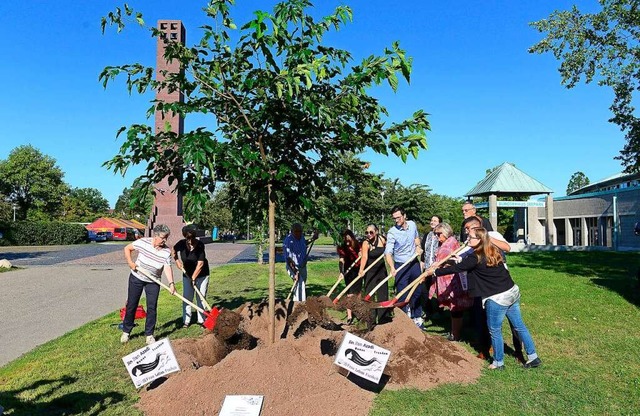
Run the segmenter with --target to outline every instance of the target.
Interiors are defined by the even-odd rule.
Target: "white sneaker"
[[[128,342],[130,338],[130,334],[125,332],[123,332],[120,338],[120,342],[123,344],[127,343]]]
[[[150,335],[146,337],[146,345],[149,345],[155,343],[156,341],[153,335]]]

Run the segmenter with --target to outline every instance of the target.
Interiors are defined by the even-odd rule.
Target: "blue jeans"
[[[417,260],[413,260],[412,263],[406,266],[395,275],[395,287],[397,292],[401,291],[405,288],[418,277],[419,277],[421,273],[420,264]],[[410,318],[418,318],[422,317],[422,312],[421,296],[424,285],[420,284],[416,289],[411,298],[408,305],[405,306],[401,309],[406,313],[410,310]],[[394,267],[397,269],[403,264],[396,261]],[[402,297],[399,301],[405,301],[407,294]]]
[[[504,365],[504,346],[502,334],[502,324],[506,316],[522,342],[529,361],[537,358],[534,342],[529,332],[522,319],[519,302],[519,300],[509,306],[502,306],[489,299],[485,301],[485,306],[487,317],[487,321],[493,349],[493,365],[498,366]]]
[[[196,295],[193,287],[191,278],[183,274],[183,297],[190,301],[193,301],[195,296],[196,303],[201,309],[205,309],[200,296]],[[208,285],[209,276],[203,276],[196,278],[195,283],[202,295],[206,297]],[[183,321],[185,325],[191,325],[192,307],[184,302],[183,303]],[[198,318],[197,318],[199,325],[205,322],[205,316],[199,312],[197,314]]]

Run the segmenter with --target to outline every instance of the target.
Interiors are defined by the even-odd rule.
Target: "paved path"
[[[23,269],[0,274],[0,367],[39,345],[56,338],[91,321],[121,308],[126,301],[128,268],[123,255],[124,243],[93,243],[79,246],[13,247],[0,247],[0,259],[5,258]],[[206,245],[207,257],[212,266],[230,263],[246,263],[256,261],[255,247],[251,245],[226,243],[214,243]],[[311,259],[335,257],[335,249],[331,247],[314,247]]]

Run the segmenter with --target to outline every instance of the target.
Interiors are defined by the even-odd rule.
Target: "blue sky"
[[[620,162],[613,160],[625,142],[621,132],[608,122],[612,92],[592,84],[568,90],[561,86],[554,57],[528,54],[527,49],[542,37],[527,23],[547,17],[553,9],[566,9],[576,2],[581,9],[593,8],[596,1],[532,0],[414,1],[392,2],[377,0],[350,1],[355,21],[327,39],[328,43],[352,51],[355,66],[362,57],[380,53],[396,39],[413,59],[412,85],[402,84],[395,95],[386,87],[372,91],[389,110],[391,119],[401,120],[420,108],[429,113],[432,130],[428,137],[429,149],[404,164],[398,158],[367,154],[362,157],[372,162],[370,170],[392,179],[399,178],[404,185],[427,184],[434,192],[459,198],[485,176],[485,170],[508,161],[554,190],[554,196],[563,196],[569,179],[575,171],[582,171],[593,181],[621,171]],[[4,81],[0,115],[0,159],[6,159],[13,148],[29,143],[55,159],[65,174],[65,181],[74,187],[94,187],[101,191],[112,207],[125,187],[129,187],[140,169],[133,168],[124,179],[100,166],[116,154],[123,140],[114,138],[119,126],[146,121],[145,114],[153,95],[129,96],[121,82],[104,90],[97,77],[104,66],[138,62],[152,66],[155,61],[155,42],[146,32],[132,26],[119,35],[113,29],[101,35],[99,18],[122,3],[113,1],[29,0],[0,3],[0,43],[3,51],[0,78]],[[201,9],[206,1],[129,1],[130,5],[143,12],[146,22],[154,26],[157,19],[182,19],[187,29],[187,44],[200,40],[199,26],[207,23]],[[274,1],[238,0],[238,22],[244,22],[250,11],[260,8],[270,10]],[[323,15],[342,2],[323,0],[313,14]],[[186,119],[186,128],[194,128],[206,121]]]

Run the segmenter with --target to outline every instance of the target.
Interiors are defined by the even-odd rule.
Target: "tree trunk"
[[[269,316],[269,338],[272,345],[275,341],[275,262],[276,258],[275,253],[275,202],[272,196],[272,190],[271,185],[268,185],[269,211],[268,209],[269,239]]]

